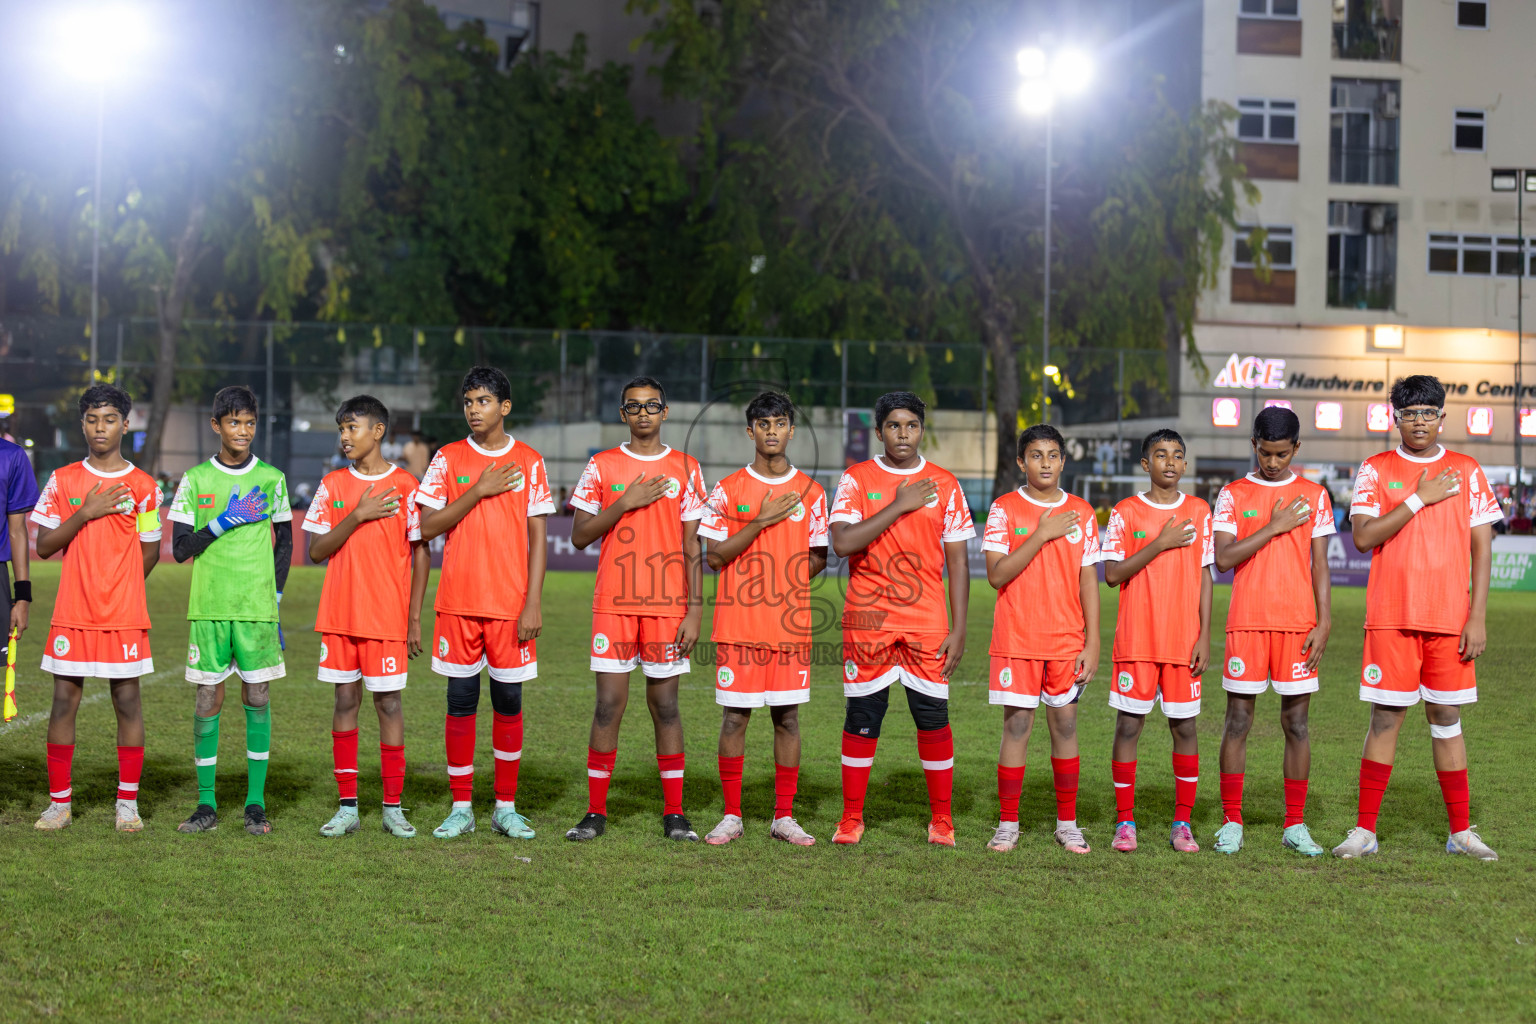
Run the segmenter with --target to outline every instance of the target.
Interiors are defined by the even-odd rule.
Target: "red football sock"
[[[143,746],[121,746],[117,746],[120,779],[117,795],[117,800],[137,801],[139,785],[142,772],[145,750]],[[1466,787],[1463,781],[1463,792]]]
[[[1359,793],[1359,804],[1357,820],[1357,826],[1372,832],[1376,831],[1381,803],[1392,772],[1392,765],[1373,761],[1362,757],[1360,770]]]
[[[1080,758],[1075,756],[1071,758],[1051,758],[1057,807],[1057,820],[1062,821],[1075,821],[1080,774]]]
[[[71,780],[74,745],[46,743],[46,755],[50,795],[51,800],[56,803],[71,803]]]
[[[657,755],[657,763],[661,780],[664,805],[663,814],[683,814],[682,802],[685,764],[685,753],[678,753],[669,755]]]
[[[518,776],[523,744],[523,718],[521,713],[507,717],[498,712],[493,714],[494,794],[497,802],[513,803],[516,797]]]
[[[1199,780],[1199,754],[1187,754],[1172,753],[1173,772],[1175,777],[1175,821],[1190,822]]]
[[[397,806],[401,803],[406,765],[403,744],[396,746],[387,745],[380,742],[380,749],[383,804],[387,806]]]
[[[468,803],[472,801],[473,785],[473,766],[476,737],[476,715],[459,716],[447,715],[445,722],[445,740],[447,767],[451,796],[454,803]]]
[[[1025,772],[1025,766],[1006,766],[999,763],[997,773],[1000,810],[999,818],[1000,822],[1018,822],[1018,817],[1022,784]]]
[[[954,758],[954,745],[950,726],[946,724],[939,730],[917,730],[918,750],[928,790],[932,816],[949,816],[951,812]]]
[[[844,817],[862,817],[863,808],[874,756],[879,739],[844,732],[842,741],[842,778]]]
[[[1220,782],[1220,796],[1223,810],[1224,822],[1243,823],[1242,808],[1245,772],[1231,773],[1221,772],[1219,776]]]
[[[1135,788],[1137,761],[1121,762],[1111,760],[1112,776],[1114,785],[1117,810],[1117,823],[1135,820]]]
[[[617,750],[599,752],[589,747],[588,762],[589,812],[607,816],[606,799],[616,761]]]
[[[793,817],[793,803],[797,792],[798,784],[799,766],[786,766],[775,763],[775,801],[774,818]]]
[[[744,756],[731,757],[720,755],[718,759],[719,771],[723,792],[724,814],[741,817],[741,799]]]
[[[1450,830],[1453,834],[1467,830],[1470,826],[1469,804],[1470,800],[1467,769],[1436,772],[1448,812]]]
[[[1309,783],[1307,779],[1293,779],[1285,778],[1284,783],[1285,815],[1285,827],[1303,823]]]
[[[358,791],[358,730],[355,728],[345,732],[332,731],[334,775],[338,788],[339,800],[356,800]]]

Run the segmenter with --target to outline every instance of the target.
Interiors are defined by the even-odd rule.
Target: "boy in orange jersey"
[[[976,533],[963,491],[952,474],[927,462],[920,453],[926,406],[913,392],[892,392],[876,401],[875,420],[885,454],[850,467],[840,479],[829,518],[831,547],[850,564],[843,618],[846,712],[842,749],[843,813],[832,842],[857,844],[865,831],[862,807],[892,683],[902,684],[917,728],[918,751],[930,798],[929,843],[955,845],[951,806],[954,747],[948,716],[948,680],[964,653],[969,577],[966,543]],[[950,576],[947,609],[943,577]]]
[[[1262,410],[1254,420],[1251,442],[1259,469],[1224,487],[1219,493],[1212,525],[1217,571],[1235,570],[1227,622],[1223,688],[1227,693],[1227,710],[1220,756],[1220,784],[1224,821],[1212,844],[1216,852],[1235,854],[1243,845],[1242,803],[1247,743],[1256,697],[1272,685],[1278,696],[1285,739],[1283,764],[1285,812],[1282,846],[1309,857],[1323,853],[1304,823],[1310,761],[1308,718],[1310,695],[1319,689],[1318,669],[1331,629],[1330,576],[1326,557],[1327,537],[1337,532],[1327,489],[1292,472],[1289,465],[1299,449],[1300,419],[1288,408],[1273,407]]]
[[[463,409],[472,436],[443,446],[433,459],[413,499],[422,510],[421,533],[424,541],[446,533],[443,563],[437,590],[433,671],[448,678],[445,740],[452,805],[449,815],[432,835],[449,839],[474,830],[473,769],[481,670],[488,668],[493,712],[494,796],[493,831],[514,838],[533,838],[535,831],[514,805],[523,743],[522,686],[537,675],[536,640],[542,629],[541,597],[547,559],[545,518],[555,511],[541,454],[506,433],[504,421],[512,410],[510,382],[501,370],[476,366],[465,375],[460,386]]]
[[[630,380],[621,391],[620,415],[630,431],[630,441],[591,457],[571,498],[574,515],[571,542],[579,549],[602,540],[594,597],[590,668],[596,673],[596,700],[588,754],[589,810],[565,835],[571,841],[589,841],[606,831],[606,797],[614,767],[621,721],[628,699],[630,672],[638,666],[646,680],[646,696],[654,727],[657,761],[663,792],[662,835],[676,841],[698,841],[683,811],[684,745],[678,705],[678,677],[690,670],[688,656],[700,635],[702,608],[702,562],[697,530],[707,511],[702,475],[696,460],[663,444],[659,434],[668,414],[664,388],[655,379],[641,376]]]
[[[1190,821],[1198,787],[1199,763],[1195,717],[1200,713],[1201,677],[1209,662],[1213,548],[1210,508],[1205,502],[1177,490],[1187,464],[1182,436],[1170,429],[1161,429],[1143,439],[1141,466],[1150,476],[1150,490],[1118,502],[1111,514],[1102,551],[1108,585],[1121,587],[1113,652],[1114,677],[1108,703],[1118,711],[1111,766],[1117,801],[1117,823],[1112,848],[1120,853],[1136,850],[1135,797],[1136,752],[1145,717],[1159,701],[1172,733],[1176,807],[1169,841],[1177,852],[1197,852]]]
[[[1446,851],[1492,862],[1498,856],[1470,826],[1467,759],[1459,706],[1477,701],[1475,660],[1486,648],[1486,607],[1491,571],[1492,524],[1503,517],[1480,466],[1473,458],[1444,448],[1438,440],[1443,421],[1445,389],[1436,378],[1418,374],[1397,380],[1390,391],[1401,442],[1396,449],[1369,457],[1358,470],[1351,507],[1351,525],[1356,548],[1373,553],[1367,595],[1361,698],[1373,706],[1361,762],[1357,824],[1333,853],[1349,859],[1377,853],[1376,825],[1382,797],[1390,778],[1399,732],[1409,708],[1423,699],[1431,733],[1433,758],[1451,826]]]
[[[417,834],[401,810],[405,762],[401,693],[407,684],[407,662],[422,653],[420,616],[430,569],[430,553],[421,536],[416,477],[383,459],[380,447],[389,430],[390,414],[382,402],[367,394],[344,401],[336,414],[340,449],[353,465],[327,474],[316,491],[302,528],[312,534],[308,557],[316,563],[328,561],[315,627],[321,635],[319,680],[336,684],[332,731],[334,770],[341,806],[319,832],[334,838],[360,829],[358,806],[358,717],[362,689],[372,693],[379,724],[384,832],[403,839]]]
[[[40,559],[64,551],[59,587],[41,667],[56,679],[47,735],[47,762],[51,803],[35,824],[41,830],[59,830],[71,824],[75,721],[86,675],[107,679],[116,716],[119,775],[114,825],[118,831],[138,831],[144,827],[136,804],[144,756],[144,727],[139,694],[139,677],[152,671],[145,580],[159,559],[161,528],[158,511],[163,497],[152,477],[123,458],[120,448],[132,402],[125,390],[99,383],[85,390],[77,403],[89,454],[86,459],[52,472],[30,517],[39,527],[36,544]]]
[[[753,708],[768,707],[774,725],[775,801],[770,836],[796,845],[811,846],[815,841],[792,816],[801,752],[797,705],[808,701],[813,621],[809,582],[825,568],[827,553],[827,505],[822,487],[788,462],[787,446],[794,435],[795,408],[785,394],[764,391],[746,406],[747,434],[757,450],[752,464],[723,479],[710,494],[707,514],[697,533],[708,542],[707,561],[718,574],[713,626],[716,649],[716,702],[724,707],[718,752],[725,816],[704,841],[720,846],[743,835],[741,797],[746,731]]]
[[[988,702],[1004,706],[1004,722],[998,768],[1000,822],[987,848],[1001,853],[1013,850],[1019,840],[1019,806],[1028,745],[1037,706],[1045,702],[1057,807],[1055,839],[1066,851],[1083,855],[1091,851],[1075,819],[1080,766],[1076,724],[1076,703],[1097,670],[1100,649],[1098,564],[1100,553],[1095,513],[1086,501],[1063,491],[1058,484],[1065,464],[1065,439],[1054,426],[1039,423],[1019,434],[1016,458],[1027,485],[996,499],[990,509],[983,537],[989,581],[999,592],[992,633]]]

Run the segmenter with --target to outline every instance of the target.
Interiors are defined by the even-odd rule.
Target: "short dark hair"
[[[1279,406],[1274,406],[1262,409],[1254,419],[1251,437],[1254,442],[1266,442],[1289,441],[1293,444],[1299,443],[1300,427],[1300,420],[1292,410]]]
[[[466,373],[461,382],[460,389],[461,398],[473,390],[482,389],[492,393],[498,401],[509,401],[511,397],[510,381],[505,373],[499,369],[487,366],[474,366]]]
[[[1151,450],[1158,442],[1167,441],[1175,442],[1179,447],[1187,449],[1184,439],[1177,431],[1170,428],[1161,428],[1150,433],[1143,440],[1141,450],[1143,459],[1148,458]]]
[[[387,433],[390,426],[390,414],[386,406],[378,399],[371,395],[363,394],[346,399],[340,406],[336,414],[336,422],[338,426],[350,419],[369,419],[374,422],[383,424]]]
[[[126,420],[132,408],[132,399],[126,391],[114,385],[102,383],[93,385],[84,390],[78,402],[79,413],[82,419],[88,410],[103,406],[114,407]]]
[[[631,378],[621,389],[620,399],[622,405],[629,390],[642,388],[655,390],[658,394],[663,407],[667,406],[665,389],[659,381],[650,376],[641,375]]]
[[[1066,454],[1065,439],[1058,429],[1049,424],[1040,423],[1031,426],[1019,434],[1017,442],[1016,454],[1019,458],[1023,458],[1029,444],[1038,441],[1046,441],[1055,443],[1064,459]]]
[[[1390,394],[1390,400],[1394,410],[1420,406],[1431,406],[1444,409],[1446,393],[1444,386],[1437,378],[1427,375],[1411,375],[1396,380],[1392,386]]]
[[[256,417],[259,412],[257,398],[252,389],[243,385],[233,385],[219,390],[214,397],[212,415],[215,420],[221,420],[227,416],[240,412],[247,412]]]
[[[795,420],[795,410],[792,401],[783,393],[772,391],[766,391],[756,396],[747,406],[745,412],[746,421],[750,427],[760,419],[782,417],[786,417],[793,427]]]
[[[877,401],[875,407],[875,417],[877,431],[881,430],[885,421],[894,410],[902,409],[915,413],[921,425],[925,423],[926,403],[916,394],[909,391],[896,391],[882,395]]]

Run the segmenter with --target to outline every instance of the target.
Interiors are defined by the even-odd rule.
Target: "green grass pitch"
[[[113,833],[114,722],[104,683],[90,680],[78,724],[73,828],[41,835],[30,826],[47,801],[44,744],[50,684],[37,669],[58,566],[34,566],[40,597],[21,656],[20,718],[0,728],[0,1020],[270,1020],[1241,1020],[1536,1019],[1536,864],[1530,765],[1536,746],[1536,594],[1495,594],[1489,616],[1490,649],[1479,664],[1482,701],[1466,713],[1474,821],[1503,858],[1493,865],[1445,855],[1446,823],[1421,713],[1411,714],[1381,819],[1382,855],[1364,862],[1307,861],[1281,849],[1280,733],[1276,698],[1264,696],[1250,743],[1246,850],[1232,858],[1208,851],[1220,817],[1216,757],[1225,698],[1212,680],[1201,720],[1202,785],[1193,824],[1203,852],[1184,856],[1165,846],[1173,796],[1168,733],[1155,711],[1143,738],[1138,782],[1143,848],[1131,857],[1111,853],[1109,650],[1115,596],[1104,591],[1105,659],[1080,714],[1083,767],[1080,816],[1095,852],[1075,858],[1054,846],[1047,738],[1040,723],[1024,787],[1022,845],[1005,857],[984,850],[996,817],[995,764],[1001,713],[986,704],[985,665],[993,591],[976,581],[967,651],[952,692],[957,850],[925,844],[926,798],[909,715],[895,702],[874,769],[862,846],[834,848],[842,706],[836,665],[818,667],[802,718],[805,750],[797,812],[819,845],[800,850],[767,838],[772,796],[771,729],[765,715],[748,732],[745,838],[723,849],[665,842],[649,720],[637,682],[624,727],[605,838],[577,846],[562,834],[585,811],[585,747],[592,697],[587,661],[591,576],[552,574],[547,584],[539,679],[524,689],[527,730],[518,804],[540,833],[524,843],[490,833],[490,700],[482,700],[476,793],[481,832],[450,843],[429,836],[448,808],[442,737],[443,685],[419,659],[405,695],[408,768],[404,801],[419,838],[397,841],[379,831],[376,725],[365,703],[360,734],[362,833],[335,841],[317,835],[336,803],[328,743],[332,688],[313,679],[319,639],[311,629],[322,571],[294,569],[284,606],[289,678],[273,685],[274,741],[267,801],[275,833],[255,839],[242,831],[243,717],[227,699],[220,759],[221,829],[198,837],[174,832],[194,803],[190,685],[181,681],[188,569],[161,564],[149,581],[157,671],[143,689],[148,748],[141,800],[145,832]],[[1364,591],[1338,590],[1321,694],[1312,702],[1313,771],[1308,820],[1320,843],[1334,845],[1353,822],[1357,760],[1368,711],[1356,698]],[[721,813],[714,753],[719,718],[708,672],[695,671],[682,686],[689,761],[686,806],[701,835]]]

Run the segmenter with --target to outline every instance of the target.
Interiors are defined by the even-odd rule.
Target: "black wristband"
[[[29,580],[18,580],[14,582],[14,602],[20,602],[24,601],[29,602],[33,601],[31,583]]]

